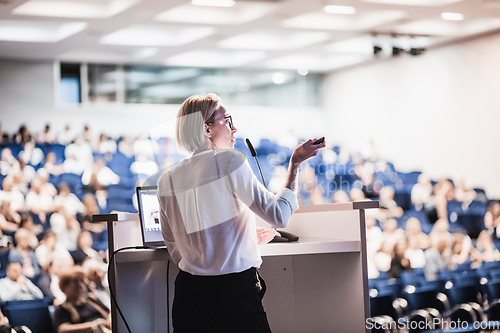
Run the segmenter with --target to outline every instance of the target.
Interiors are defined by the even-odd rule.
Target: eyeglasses
[[[217,120],[225,120],[225,124],[230,126],[230,129],[233,129],[234,127],[232,119],[232,116],[228,115],[220,119],[215,119],[206,123],[207,125],[211,125]]]

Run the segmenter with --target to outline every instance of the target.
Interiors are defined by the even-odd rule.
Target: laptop
[[[141,227],[143,245],[148,247],[165,248],[161,230],[161,226],[159,218],[159,210],[160,208],[157,196],[157,186],[138,186],[136,190],[139,212],[139,216]]]

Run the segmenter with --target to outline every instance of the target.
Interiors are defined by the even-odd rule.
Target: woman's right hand
[[[314,145],[313,143],[318,139],[316,138],[310,139],[305,142],[301,143],[294,151],[291,158],[291,162],[294,164],[300,164],[312,157],[316,156],[319,150],[325,147],[327,143],[323,142],[324,143]]]

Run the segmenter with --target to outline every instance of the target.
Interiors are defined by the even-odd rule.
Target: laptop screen
[[[142,186],[136,188],[138,201],[139,213],[143,242],[144,246],[164,247],[164,245],[159,217],[159,204],[157,196],[157,186]]]

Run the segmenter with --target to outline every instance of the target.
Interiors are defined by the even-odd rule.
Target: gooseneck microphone
[[[260,172],[263,183],[266,188],[267,188],[267,186],[261,170],[260,165],[257,158],[257,154],[253,146],[248,138],[246,138],[246,142],[251,154],[255,159]]]

